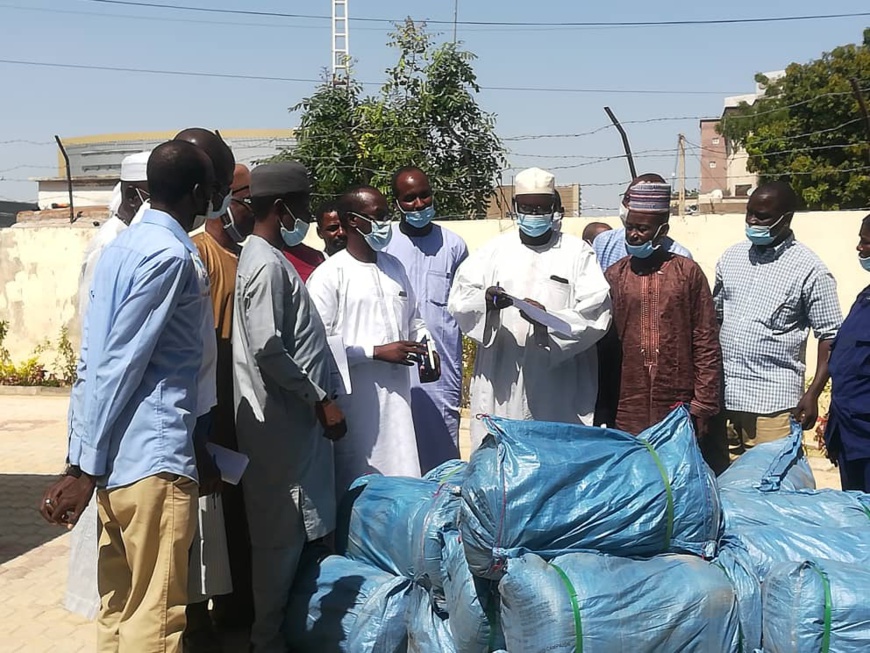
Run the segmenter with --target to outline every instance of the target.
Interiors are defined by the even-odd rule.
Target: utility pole
[[[332,0],[332,58],[331,65],[334,85],[347,83],[349,71],[349,35],[348,0]]]
[[[457,33],[458,11],[458,6],[459,0],[454,0],[454,9],[453,32],[453,43],[455,44],[457,41]]]
[[[685,137],[683,134],[679,134],[678,141],[678,149],[679,161],[678,168],[679,184],[678,203],[679,201],[678,212],[679,217],[684,217],[685,211],[685,187],[686,181],[685,158]]]

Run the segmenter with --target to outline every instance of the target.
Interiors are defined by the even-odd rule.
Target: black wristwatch
[[[80,467],[75,465],[68,465],[64,472],[64,476],[69,476],[75,478],[80,478],[83,473]]]

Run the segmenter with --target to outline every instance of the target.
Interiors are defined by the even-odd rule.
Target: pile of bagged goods
[[[336,543],[341,554],[301,568],[284,626],[291,649],[303,653],[488,653],[499,650],[514,653],[676,653],[681,652],[870,653],[870,494],[817,489],[803,451],[800,426],[793,425],[791,437],[755,447],[716,479],[701,457],[688,411],[680,406],[663,421],[636,437],[614,430],[561,424],[485,418],[489,434],[468,464],[452,460],[419,479],[367,476],[359,478],[343,501]]]

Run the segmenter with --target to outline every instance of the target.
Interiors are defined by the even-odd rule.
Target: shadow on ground
[[[57,477],[52,475],[0,474],[0,565],[42,545],[47,542],[64,534],[67,530],[46,523],[39,514],[38,505],[45,490]]]

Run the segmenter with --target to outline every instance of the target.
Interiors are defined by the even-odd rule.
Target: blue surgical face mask
[[[517,223],[519,228],[523,233],[532,238],[540,237],[548,231],[552,229],[554,214],[552,213],[541,215],[533,215],[517,213]]]
[[[626,250],[630,256],[641,259],[646,259],[653,255],[653,253],[659,249],[662,243],[653,244],[655,240],[658,236],[661,229],[661,225],[651,239],[640,245],[633,245],[626,240]]]
[[[284,208],[294,220],[294,228],[291,230],[287,229],[281,224],[280,226],[282,239],[288,247],[293,247],[301,243],[306,236],[309,228],[309,223],[295,217],[284,203]]]
[[[418,211],[406,211],[399,207],[403,214],[406,222],[412,227],[417,228],[422,228],[429,224],[435,217],[435,209],[434,203]]]
[[[866,257],[861,257],[859,254],[859,260],[860,264],[864,270],[870,272],[870,256]]]
[[[389,220],[383,221],[375,221],[368,217],[357,213],[352,214],[369,222],[371,226],[371,232],[366,234],[357,229],[371,249],[375,251],[382,251],[389,243],[392,236],[391,222]]]
[[[778,220],[771,225],[767,226],[755,225],[746,224],[745,232],[747,237],[753,244],[763,246],[769,245],[776,240],[776,236],[771,233],[772,229],[778,225],[786,215],[784,213]]]

